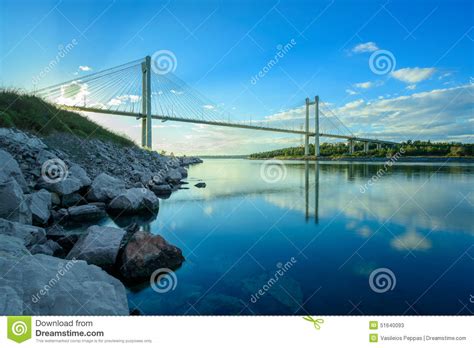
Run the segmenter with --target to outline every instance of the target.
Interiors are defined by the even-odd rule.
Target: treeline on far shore
[[[398,153],[404,156],[443,157],[469,157],[474,156],[474,144],[439,142],[433,143],[429,141],[413,141],[409,140],[396,145],[383,145],[381,148],[377,149],[375,144],[370,144],[368,152],[364,152],[362,143],[355,143],[355,150],[353,154],[349,154],[349,148],[347,144],[342,142],[334,143],[322,143],[320,146],[320,155],[324,157],[330,157],[334,158],[341,157],[390,157]],[[299,146],[295,147],[291,147],[270,151],[251,154],[249,157],[254,159],[265,158],[298,158],[304,156],[304,146]],[[314,144],[310,144],[309,149],[310,155],[314,155]]]

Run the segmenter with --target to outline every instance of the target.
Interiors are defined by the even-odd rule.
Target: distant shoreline
[[[405,157],[401,157],[393,161],[395,163],[417,163],[428,162],[432,163],[437,162],[464,163],[474,163],[474,157],[449,157],[429,156],[431,157],[423,156],[418,157],[416,156],[407,156]],[[391,159],[390,158],[384,157],[320,157],[317,161],[338,161],[361,162],[385,162]],[[307,158],[301,157],[286,158],[284,157],[252,158],[248,157],[248,159],[253,160],[267,160],[271,159],[286,160],[293,160],[297,161],[306,160],[316,160],[315,156],[311,156]]]

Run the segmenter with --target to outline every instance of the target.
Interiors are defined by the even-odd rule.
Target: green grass
[[[77,113],[61,109],[35,96],[27,94],[20,93],[14,90],[0,90],[0,127],[4,127],[9,128],[14,127],[31,133],[36,135],[45,136],[56,133],[74,134],[79,137],[84,138],[97,139],[112,142],[124,146],[135,146],[132,140],[123,135],[119,135],[111,131],[84,117]]]

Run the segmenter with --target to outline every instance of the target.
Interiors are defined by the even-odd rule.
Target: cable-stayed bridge
[[[309,155],[309,139],[314,136],[315,148],[314,155],[319,156],[319,138],[324,137],[348,140],[350,152],[354,152],[354,144],[361,141],[364,145],[364,151],[368,151],[370,143],[376,144],[377,148],[383,145],[393,145],[397,143],[389,141],[355,136],[318,96],[311,100],[307,98],[304,106],[258,120],[242,121],[232,115],[230,111],[212,102],[177,77],[171,71],[160,69],[149,55],[143,59],[136,60],[122,65],[48,87],[35,91],[36,95],[63,108],[71,110],[131,117],[141,120],[142,134],[142,146],[152,148],[152,120],[171,121],[255,130],[303,135],[305,146],[305,155]]]

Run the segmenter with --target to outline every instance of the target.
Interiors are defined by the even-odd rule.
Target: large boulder
[[[89,265],[85,261],[71,260],[64,260],[46,255],[39,254],[23,256],[21,260],[15,256],[7,255],[0,256],[0,314],[5,315],[128,315],[129,312],[125,289],[122,283],[108,274],[97,266]]]
[[[30,248],[37,244],[43,244],[46,240],[46,234],[44,229],[39,227],[14,222],[0,218],[0,235],[4,235],[11,236],[18,238],[22,240],[25,247]]]
[[[178,167],[177,169],[180,173],[182,177],[183,178],[187,178],[188,174],[187,169],[183,167]]]
[[[21,257],[31,255],[29,251],[26,248],[22,239],[17,237],[3,234],[0,234],[0,257]]]
[[[166,181],[173,183],[177,183],[184,177],[180,170],[177,168],[171,168],[166,174]]]
[[[157,195],[161,197],[162,196],[168,196],[172,194],[173,188],[170,184],[165,183],[161,184],[155,184],[153,183],[149,185],[150,190],[154,192]]]
[[[66,259],[78,259],[87,261],[90,264],[94,264],[103,267],[110,267],[114,265],[118,254],[122,239],[126,232],[121,229],[113,227],[96,226],[92,226],[87,229],[86,234],[79,238],[79,239],[67,256]]]
[[[112,200],[108,206],[109,210],[115,213],[133,213],[143,211],[149,211],[153,212],[157,209],[159,205],[159,201],[155,194],[149,190],[144,188],[132,188],[127,190],[123,193]]]
[[[7,152],[0,149],[0,182],[10,181],[8,180],[11,178],[15,179],[25,193],[28,189],[27,184],[20,168],[17,161]]]
[[[67,220],[69,221],[82,223],[83,222],[94,221],[102,219],[106,216],[105,204],[97,203],[95,204],[90,204],[78,206],[74,206],[67,209]]]
[[[56,166],[59,171],[57,175],[52,178],[47,178],[48,174],[47,173],[48,169],[46,167],[46,174],[43,174],[38,184],[38,188],[43,188],[49,191],[56,193],[61,196],[71,194],[80,190],[90,185],[91,181],[84,169],[77,164],[73,164],[68,168],[62,161],[56,160],[59,163],[52,163],[51,166]],[[43,166],[49,167],[45,162]]]
[[[122,252],[119,271],[124,280],[128,282],[138,282],[149,278],[154,271],[160,268],[164,268],[175,269],[181,265],[184,260],[180,249],[168,243],[164,238],[159,235],[154,235],[148,232],[142,231],[138,231],[132,235]]]
[[[45,189],[41,189],[41,190],[28,195],[26,196],[28,206],[31,211],[32,215],[32,220],[34,224],[42,226],[46,225],[48,222],[51,214],[50,212],[52,205],[51,193]]]
[[[0,218],[4,218],[13,221],[22,223],[31,224],[32,222],[32,214],[30,210],[24,195],[22,189],[15,179],[11,179],[4,182],[0,182]]]
[[[95,202],[108,202],[114,198],[125,192],[125,183],[119,179],[108,175],[104,173],[100,173],[93,181],[87,196],[87,200]]]

